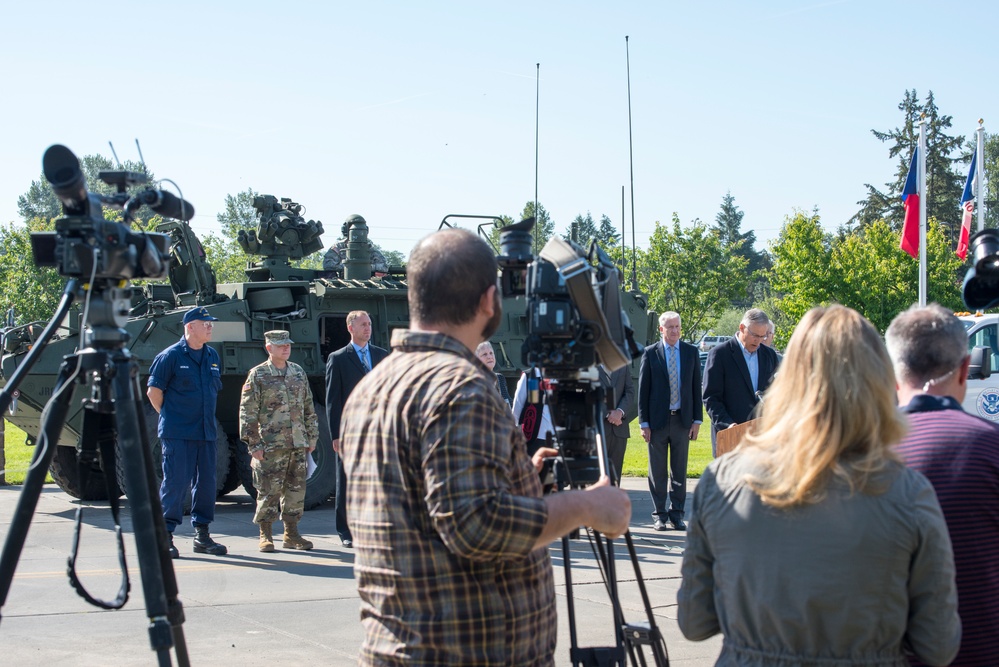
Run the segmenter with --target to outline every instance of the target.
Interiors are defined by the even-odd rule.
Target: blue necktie
[[[370,371],[371,367],[370,363],[368,359],[368,348],[364,346],[359,353],[360,359],[366,371]]]
[[[678,377],[676,363],[676,347],[669,346],[669,351],[668,370],[670,394],[670,405],[679,401],[679,392]]]

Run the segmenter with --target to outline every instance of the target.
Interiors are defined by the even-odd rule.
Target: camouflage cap
[[[280,330],[273,330],[264,333],[266,343],[273,345],[289,345],[295,342],[290,339],[290,334],[288,331]]]

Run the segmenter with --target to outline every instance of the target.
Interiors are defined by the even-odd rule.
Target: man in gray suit
[[[622,471],[627,442],[630,436],[629,418],[628,414],[634,400],[634,386],[631,376],[631,370],[629,366],[625,366],[608,374],[604,368],[600,366],[600,376],[603,387],[608,394],[612,394],[614,408],[606,414],[605,435],[608,457],[613,468],[614,472],[607,475],[614,481],[619,481]]]
[[[686,492],[686,477],[689,441],[697,439],[703,416],[699,355],[695,346],[680,341],[681,329],[680,314],[668,310],[659,317],[659,326],[662,340],[645,348],[640,365],[638,414],[643,438],[648,444],[649,458],[649,484],[654,506],[654,529],[666,530],[668,521],[676,530],[685,531],[684,512]],[[668,513],[666,506],[667,497],[670,503]]]

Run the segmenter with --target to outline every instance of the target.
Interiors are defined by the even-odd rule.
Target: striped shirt
[[[907,414],[911,430],[899,448],[908,465],[922,472],[932,483],[938,496],[953,544],[958,594],[958,610],[962,621],[963,633],[960,651],[951,666],[999,665],[999,644],[996,633],[999,628],[999,426],[964,412],[954,398],[919,395],[902,409]]]
[[[443,334],[396,330],[392,340],[393,353],[362,380],[346,403],[342,424],[343,454],[348,481],[347,514],[356,552],[355,566],[365,637],[360,656],[362,665],[552,665],[557,630],[552,566],[546,549],[532,549],[548,518],[539,479],[526,452],[523,436],[495,388],[495,376],[460,342]]]

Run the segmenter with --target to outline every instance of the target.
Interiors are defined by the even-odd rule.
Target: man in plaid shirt
[[[467,230],[447,229],[423,238],[413,251],[407,268],[411,329],[394,331],[391,355],[363,379],[346,403],[342,424],[342,449],[348,477],[347,514],[357,551],[355,567],[366,637],[360,653],[362,665],[552,665],[557,629],[552,568],[547,549],[552,541],[584,524],[614,538],[627,530],[631,511],[628,495],[604,478],[585,491],[566,491],[543,497],[535,465],[554,450],[544,450],[531,461],[522,434],[494,387],[495,379],[473,350],[496,331],[502,312],[497,286],[498,266],[489,245]]]

